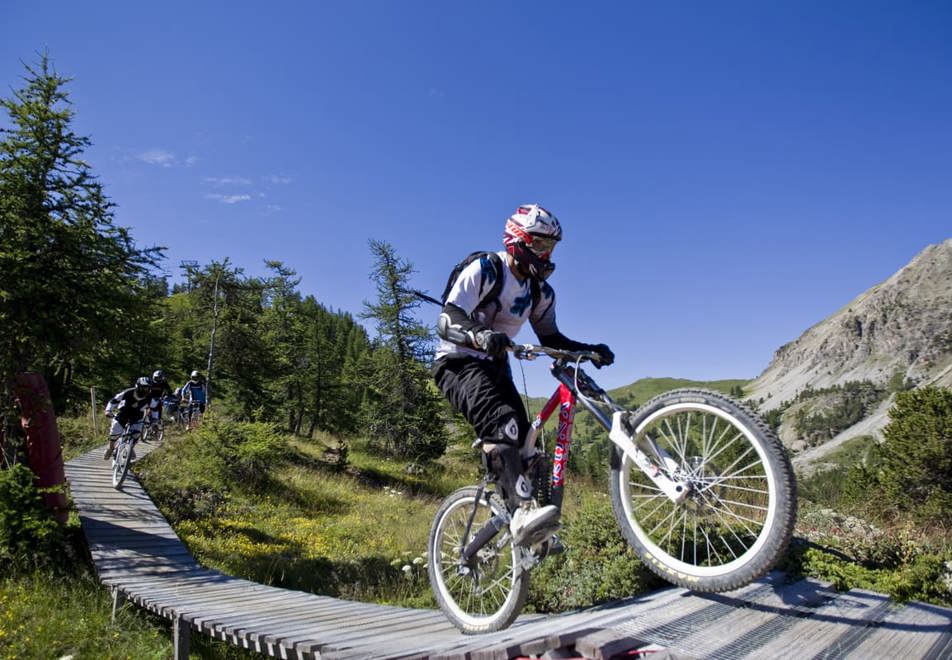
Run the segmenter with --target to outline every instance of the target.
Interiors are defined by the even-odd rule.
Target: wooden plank
[[[503,656],[507,654],[539,653],[548,648],[558,648],[557,642],[570,642],[572,630],[586,629],[590,630],[632,620],[632,613],[638,612],[638,618],[644,619],[647,613],[655,613],[646,617],[657,624],[658,619],[668,621],[670,616],[679,619],[690,619],[712,604],[683,589],[670,589],[656,594],[651,598],[638,598],[578,612],[548,617],[545,621],[521,626],[514,626],[508,630],[490,636],[466,637],[464,643],[451,648],[442,649],[430,656],[435,660],[446,660],[473,657],[477,654],[487,657]],[[742,589],[737,593],[744,594],[769,588],[761,583],[755,583]]]
[[[618,655],[627,655],[629,651],[648,646],[645,641],[616,630],[603,629],[579,637],[574,643],[576,653],[593,660],[607,660]]]
[[[800,620],[796,625],[760,648],[757,652],[760,657],[782,658],[796,658],[813,657],[827,652],[843,634],[858,631],[864,635],[871,625],[877,623],[886,617],[890,604],[887,596],[859,590],[854,590],[844,594],[840,594],[833,600],[814,611],[811,616]]]
[[[239,591],[231,596],[221,597],[212,605],[203,604],[201,598],[193,597],[174,604],[178,608],[190,612],[195,623],[203,629],[222,628],[235,629],[250,618],[262,616],[262,611],[282,611],[299,609],[300,605],[295,601],[289,600],[287,595],[276,594],[271,590],[250,594],[246,591]]]
[[[367,658],[375,656],[385,650],[386,655],[396,653],[403,655],[410,653],[417,653],[458,641],[463,635],[439,613],[433,612],[432,616],[420,617],[416,622],[403,624],[397,629],[387,629],[375,631],[367,631],[367,634],[354,641],[333,643],[322,648],[321,655],[327,660],[334,660],[342,658]]]
[[[223,607],[232,602],[247,602],[256,601],[269,596],[269,592],[252,590],[237,584],[216,584],[204,585],[198,580],[164,586],[160,583],[134,585],[134,596],[161,605],[163,609],[174,610],[182,613],[189,608],[208,612],[215,607]]]
[[[650,640],[660,643],[667,642],[672,650],[704,657],[739,657],[769,642],[813,612],[815,608],[835,597],[835,592],[829,583],[807,580],[801,580],[792,584],[777,584],[772,591],[765,592],[761,591],[749,598],[735,598],[727,594],[711,594],[704,597],[708,600],[718,603],[723,607],[720,611],[712,611],[709,618],[711,623],[685,635],[678,636],[676,640],[657,638]],[[634,633],[629,625],[625,632]]]
[[[878,657],[887,658],[952,658],[952,610],[924,603],[911,602],[891,612],[885,617],[881,624],[870,630],[868,635],[846,652],[846,657],[861,659]]]
[[[433,619],[421,611],[408,609],[401,611],[383,611],[369,610],[341,620],[333,628],[334,634],[346,638],[346,643],[353,643],[353,640],[361,640],[374,633],[390,631],[391,636],[398,633],[403,633],[407,630],[432,625]],[[326,618],[319,616],[310,619],[321,624],[325,624]]]
[[[360,603],[351,603],[362,607],[334,612],[303,612],[292,620],[282,622],[285,631],[278,635],[272,629],[275,624],[257,619],[251,623],[247,629],[238,629],[231,631],[242,636],[251,637],[260,644],[273,645],[288,641],[284,646],[293,648],[294,640],[290,638],[307,639],[309,635],[321,646],[338,641],[348,642],[359,637],[367,630],[378,630],[389,626],[391,631],[399,630],[393,624],[415,615],[413,610]],[[294,623],[296,629],[288,627],[290,623]]]
[[[288,614],[300,614],[300,617],[294,617],[294,621],[300,619],[308,622],[311,628],[322,628],[334,622],[354,616],[359,610],[355,603],[347,601],[338,601],[334,603],[322,603],[320,607],[315,604],[309,605],[306,601],[291,603],[289,608],[276,613],[281,620],[285,620]],[[262,620],[269,621],[274,617],[262,616],[260,612],[253,612],[248,616],[234,616],[220,625],[227,632],[246,638],[252,631],[256,631]]]

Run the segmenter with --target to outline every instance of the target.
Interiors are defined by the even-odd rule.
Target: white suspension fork
[[[623,451],[642,472],[674,503],[680,503],[688,494],[688,489],[683,482],[671,480],[666,476],[665,471],[648,456],[625,431],[622,417],[626,412],[618,411],[612,414],[612,424],[609,433],[610,440]],[[667,471],[673,474],[677,466],[677,462],[662,451],[660,456]]]

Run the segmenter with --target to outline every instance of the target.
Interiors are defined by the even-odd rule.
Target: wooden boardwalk
[[[198,564],[131,473],[120,492],[111,487],[108,463],[101,460],[102,447],[68,463],[65,470],[98,576],[112,592],[172,621],[176,657],[187,657],[189,634],[196,632],[280,658],[407,658],[459,660],[502,659],[521,656],[611,658],[638,649],[653,649],[651,657],[732,659],[739,658],[923,658],[939,660],[952,658],[952,610],[920,603],[894,604],[883,595],[860,590],[837,594],[828,584],[807,579],[787,585],[780,573],[728,594],[696,595],[677,587],[576,612],[550,616],[523,616],[507,631],[477,636],[461,636],[439,612],[359,603],[267,586],[222,574]],[[144,456],[153,447],[140,444],[136,454]]]

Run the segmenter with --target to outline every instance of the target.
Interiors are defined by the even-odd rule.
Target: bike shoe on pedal
[[[549,505],[532,509],[528,504],[521,504],[513,514],[510,523],[510,530],[514,543],[518,545],[528,540],[530,541],[541,532],[550,533],[551,528],[558,524],[559,512],[557,507]]]

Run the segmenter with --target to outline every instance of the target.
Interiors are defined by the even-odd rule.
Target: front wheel
[[[428,571],[430,583],[439,606],[452,623],[464,633],[492,632],[508,627],[520,612],[526,600],[529,584],[528,573],[521,568],[522,548],[513,544],[504,520],[508,520],[503,503],[494,495],[487,499],[486,494],[475,487],[467,487],[456,491],[445,499],[435,516],[428,543]],[[467,562],[462,559],[462,552],[482,530],[486,541]]]
[[[663,494],[651,479],[626,455],[616,448],[612,460],[610,488],[613,510],[627,541],[651,570],[672,583],[700,592],[719,592],[739,588],[764,575],[779,561],[791,538],[796,512],[796,487],[792,467],[778,438],[757,415],[726,395],[702,390],[677,390],[654,397],[635,413],[630,425],[642,446],[653,445],[658,451],[649,457],[660,466],[667,477],[684,486],[688,494],[678,504]]]
[[[112,471],[112,483],[114,488],[120,488],[129,470],[131,464],[132,454],[132,442],[130,438],[123,436],[117,444],[116,451],[113,458]]]

